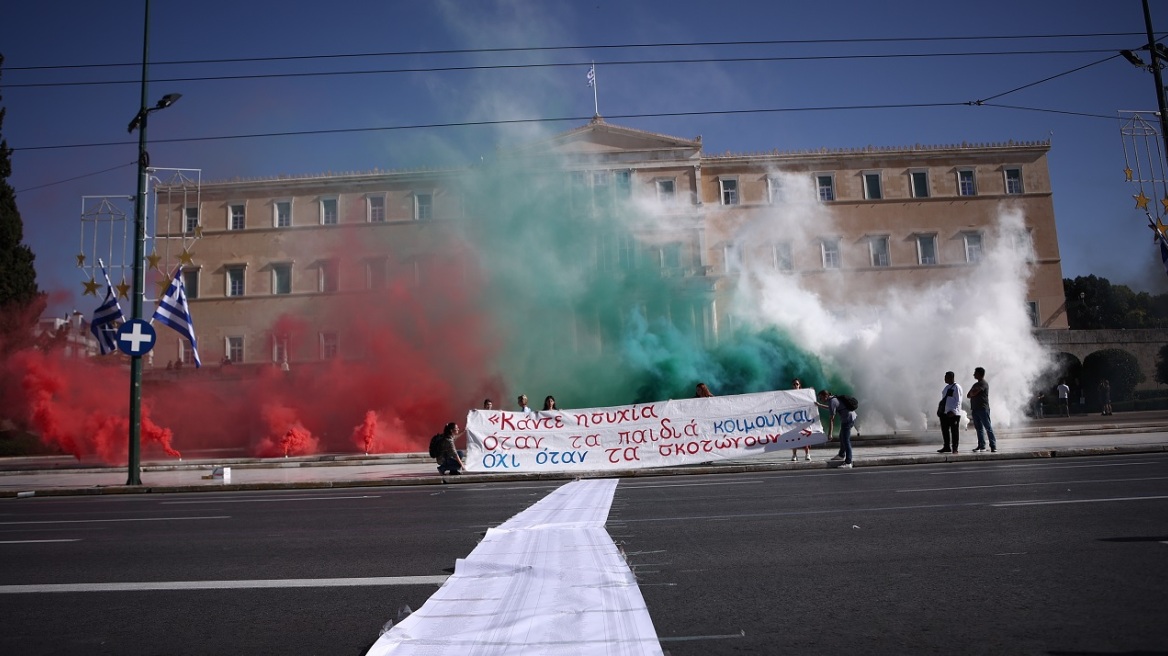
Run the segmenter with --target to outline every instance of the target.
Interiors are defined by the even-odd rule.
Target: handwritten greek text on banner
[[[766,452],[826,442],[812,388],[741,395],[689,399],[611,407],[527,413],[491,410],[471,410],[467,418],[467,472],[551,472],[621,470],[691,464],[762,454]]]

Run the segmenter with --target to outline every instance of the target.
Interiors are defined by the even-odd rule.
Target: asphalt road
[[[1049,459],[623,480],[617,490],[607,527],[635,570],[663,647],[672,656],[733,653],[1010,654],[1168,653],[1168,588],[1168,454]],[[501,523],[561,484],[552,482],[417,487],[17,499],[0,500],[0,654],[363,654],[401,606],[419,607],[487,528]],[[53,584],[79,584],[77,591],[54,591]],[[115,583],[126,589],[94,591],[93,586]]]

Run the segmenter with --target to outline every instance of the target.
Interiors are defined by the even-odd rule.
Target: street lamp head
[[[153,109],[157,110],[166,108],[170,106],[175,102],[182,97],[181,94],[175,93],[165,95],[161,98]]]

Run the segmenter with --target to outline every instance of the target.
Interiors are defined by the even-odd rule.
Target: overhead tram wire
[[[1121,56],[1118,52],[1110,56],[1054,75],[987,97],[968,103],[971,105],[985,105],[989,101],[1056,79],[1063,76],[1078,72],[1111,60]]]
[[[1115,52],[1115,49],[1089,49],[1083,50],[1009,51],[964,52],[950,53],[911,53],[758,57],[707,58],[695,59],[622,60],[597,62],[607,67],[619,66],[711,63],[732,63],[790,61],[818,61],[866,59],[923,58],[997,56],[1058,55]],[[361,75],[521,69],[554,68],[572,68],[586,66],[592,62],[555,62],[543,63],[450,66],[391,69],[261,74],[162,78],[154,78],[152,82],[164,83],[320,77]],[[5,84],[5,88],[38,88],[140,84],[139,80],[97,80],[93,81],[81,81]]]
[[[709,42],[612,44],[569,46],[550,46],[400,51],[361,53],[337,53],[318,55],[309,55],[164,61],[152,62],[151,66],[290,61],[377,57],[502,53],[513,52],[540,52],[584,50],[703,47],[757,46],[764,45],[804,45],[854,43],[912,43],[942,41],[1017,40],[1117,37],[1144,36],[1144,32],[1120,32],[1114,33],[1062,34],[975,36],[930,37],[886,37]],[[7,71],[48,70],[138,66],[140,62],[126,63],[110,63],[8,67]]]
[[[65,179],[24,188],[15,191],[17,194],[58,185],[77,180],[98,175],[131,166],[137,165],[137,160],[130,162],[101,170],[75,176]]]
[[[508,119],[426,124],[312,130],[162,139],[152,139],[152,143],[184,143],[295,136],[303,136],[425,129],[582,121],[592,120],[592,115],[542,118]],[[969,102],[942,102],[938,103],[914,103],[875,105],[829,106],[732,110],[719,110],[605,115],[609,119],[624,119],[777,113],[820,111],[842,111],[956,107],[969,106]],[[12,151],[53,150],[62,149],[125,146],[133,142],[99,142],[82,144],[67,144],[43,146],[13,147]]]

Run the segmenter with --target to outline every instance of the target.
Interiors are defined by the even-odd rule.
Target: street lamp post
[[[149,42],[149,12],[150,0],[145,0],[145,11],[140,110],[128,126],[128,131],[132,133],[137,128],[139,132],[138,155],[138,176],[134,226],[135,230],[134,244],[132,318],[141,319],[143,315],[143,305],[145,294],[145,274],[144,267],[146,198],[149,158],[146,148],[148,114],[168,107],[180,98],[181,94],[167,94],[153,107],[147,107],[148,54]],[[141,355],[133,355],[131,359],[128,462],[128,474],[127,485],[141,485],[140,468],[141,400],[142,360]]]

